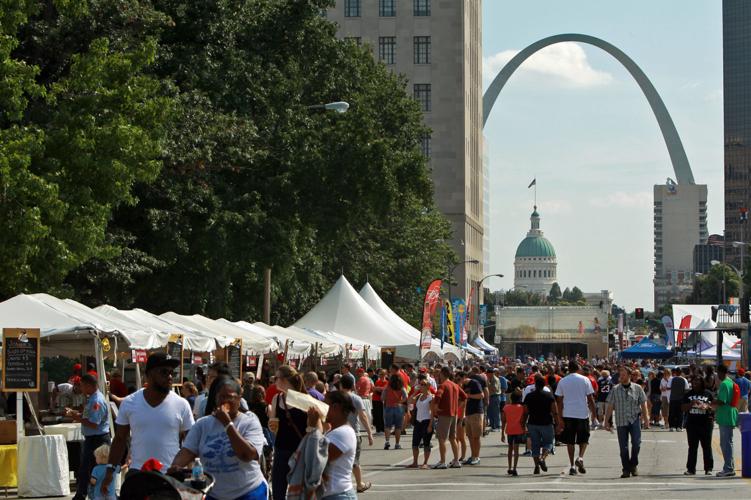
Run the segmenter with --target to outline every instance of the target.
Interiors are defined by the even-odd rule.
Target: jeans
[[[720,446],[724,460],[723,471],[726,472],[735,471],[735,468],[733,452],[733,432],[734,428],[730,426],[719,425]]]
[[[487,413],[488,420],[490,428],[496,430],[501,428],[500,395],[496,394],[490,396],[488,408]]]
[[[691,472],[695,472],[699,445],[701,444],[703,455],[703,465],[705,471],[711,471],[714,465],[713,460],[712,444],[713,422],[709,421],[706,425],[689,424],[686,428],[688,445],[687,470]]]
[[[351,489],[345,492],[325,496],[320,500],[357,500],[357,495],[354,489]]]
[[[541,457],[541,449],[544,448],[551,452],[554,442],[554,429],[553,425],[542,425],[528,424],[528,434],[531,440],[531,451],[533,457]]]
[[[268,485],[264,480],[260,485],[241,496],[234,500],[266,500],[268,495]],[[209,494],[206,498],[206,500],[217,500]]]
[[[76,479],[76,492],[74,498],[76,500],[81,500],[87,497],[91,472],[95,464],[94,450],[104,444],[110,444],[110,435],[107,434],[92,436],[85,436],[81,449],[80,465]]]
[[[274,500],[286,500],[287,480],[287,476],[290,471],[288,462],[295,450],[284,450],[277,448],[274,452],[272,470],[272,495]]]
[[[631,423],[623,426],[617,426],[617,433],[620,451],[620,455],[622,466],[624,472],[630,472],[638,466],[638,455],[640,450],[641,434],[641,423],[639,417]],[[629,456],[629,435],[631,439],[631,453]]]

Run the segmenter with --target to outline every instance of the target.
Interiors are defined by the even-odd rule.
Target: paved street
[[[740,478],[740,433],[736,431],[736,465],[739,476],[731,479],[722,479],[700,475],[689,477],[684,476],[686,454],[685,433],[672,433],[662,430],[649,430],[644,432],[640,460],[640,477],[621,480],[617,441],[614,434],[599,430],[592,433],[591,445],[585,457],[586,475],[568,476],[568,464],[565,448],[559,447],[556,454],[548,459],[549,473],[533,476],[532,458],[520,457],[518,469],[520,476],[514,479],[506,475],[506,445],[499,444],[500,434],[494,433],[483,440],[480,465],[456,470],[411,470],[403,467],[411,461],[411,449],[383,451],[383,438],[376,438],[374,446],[363,448],[362,461],[366,480],[373,482],[373,489],[359,497],[368,500],[394,500],[449,499],[470,495],[473,500],[519,497],[537,499],[600,499],[606,496],[608,500],[624,498],[636,499],[647,496],[662,500],[696,498],[747,498],[751,493],[751,479]],[[721,461],[717,429],[713,445],[716,471]],[[412,436],[407,436],[401,443],[409,448]],[[437,449],[430,462],[437,462]],[[702,468],[700,452],[698,470]]]
[[[361,497],[376,500],[454,498],[469,494],[474,499],[508,498],[522,494],[526,498],[574,498],[578,500],[592,498],[637,498],[648,495],[662,499],[709,498],[715,497],[734,498],[748,497],[751,492],[751,480],[740,478],[740,434],[736,433],[736,465],[739,474],[738,478],[728,479],[702,476],[684,477],[686,452],[685,433],[672,433],[661,430],[644,431],[640,462],[640,477],[620,480],[621,470],[616,436],[605,431],[595,431],[585,461],[587,475],[568,476],[568,463],[565,448],[558,448],[556,455],[548,459],[549,473],[534,477],[532,458],[520,457],[519,477],[513,478],[506,475],[506,446],[499,444],[500,434],[492,434],[483,441],[480,465],[456,470],[407,470],[402,467],[411,461],[411,450],[382,451],[382,439],[371,449],[363,450],[366,477],[374,483],[371,492]],[[716,470],[721,462],[718,438],[715,429],[714,453]]]

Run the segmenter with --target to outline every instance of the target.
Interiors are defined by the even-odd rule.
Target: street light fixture
[[[313,105],[306,107],[310,110],[317,109],[322,109],[328,111],[333,111],[339,113],[346,113],[350,107],[349,103],[342,101],[330,102],[332,103]]]
[[[459,262],[451,266],[450,262],[449,260],[448,275],[448,297],[450,303],[451,301],[451,286],[453,274],[454,270],[460,265],[467,264],[479,264],[479,260],[475,259],[470,259],[463,261]]]

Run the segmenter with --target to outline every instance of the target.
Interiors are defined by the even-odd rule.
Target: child
[[[105,444],[93,450],[97,465],[92,470],[90,478],[90,484],[88,492],[88,498],[92,500],[116,500],[114,481],[110,483],[106,495],[103,495],[99,486],[98,486],[105,477],[110,449],[109,445]],[[114,473],[119,474],[120,470],[119,466],[115,469]]]
[[[505,405],[502,414],[502,433],[501,438],[503,442],[508,435],[508,474],[514,476],[518,476],[517,470],[517,465],[519,457],[519,444],[525,442],[525,426],[527,418],[527,410],[521,403],[521,395],[518,391],[514,391],[511,395],[511,404]],[[512,457],[513,459],[513,468],[512,465]]]

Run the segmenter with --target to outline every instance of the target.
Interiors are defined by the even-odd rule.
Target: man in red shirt
[[[373,407],[372,403],[373,389],[373,383],[363,368],[358,368],[356,371],[356,384],[355,388],[357,393],[361,398],[365,407],[365,411],[372,423]]]
[[[440,384],[431,405],[433,414],[439,418],[436,431],[439,447],[440,460],[432,469],[460,468],[461,464],[458,459],[458,445],[456,439],[457,418],[460,401],[464,401],[467,397],[463,390],[451,380],[451,370],[447,367],[443,367],[440,372],[439,377]],[[448,466],[446,462],[446,443],[447,439],[452,449],[453,460]]]

